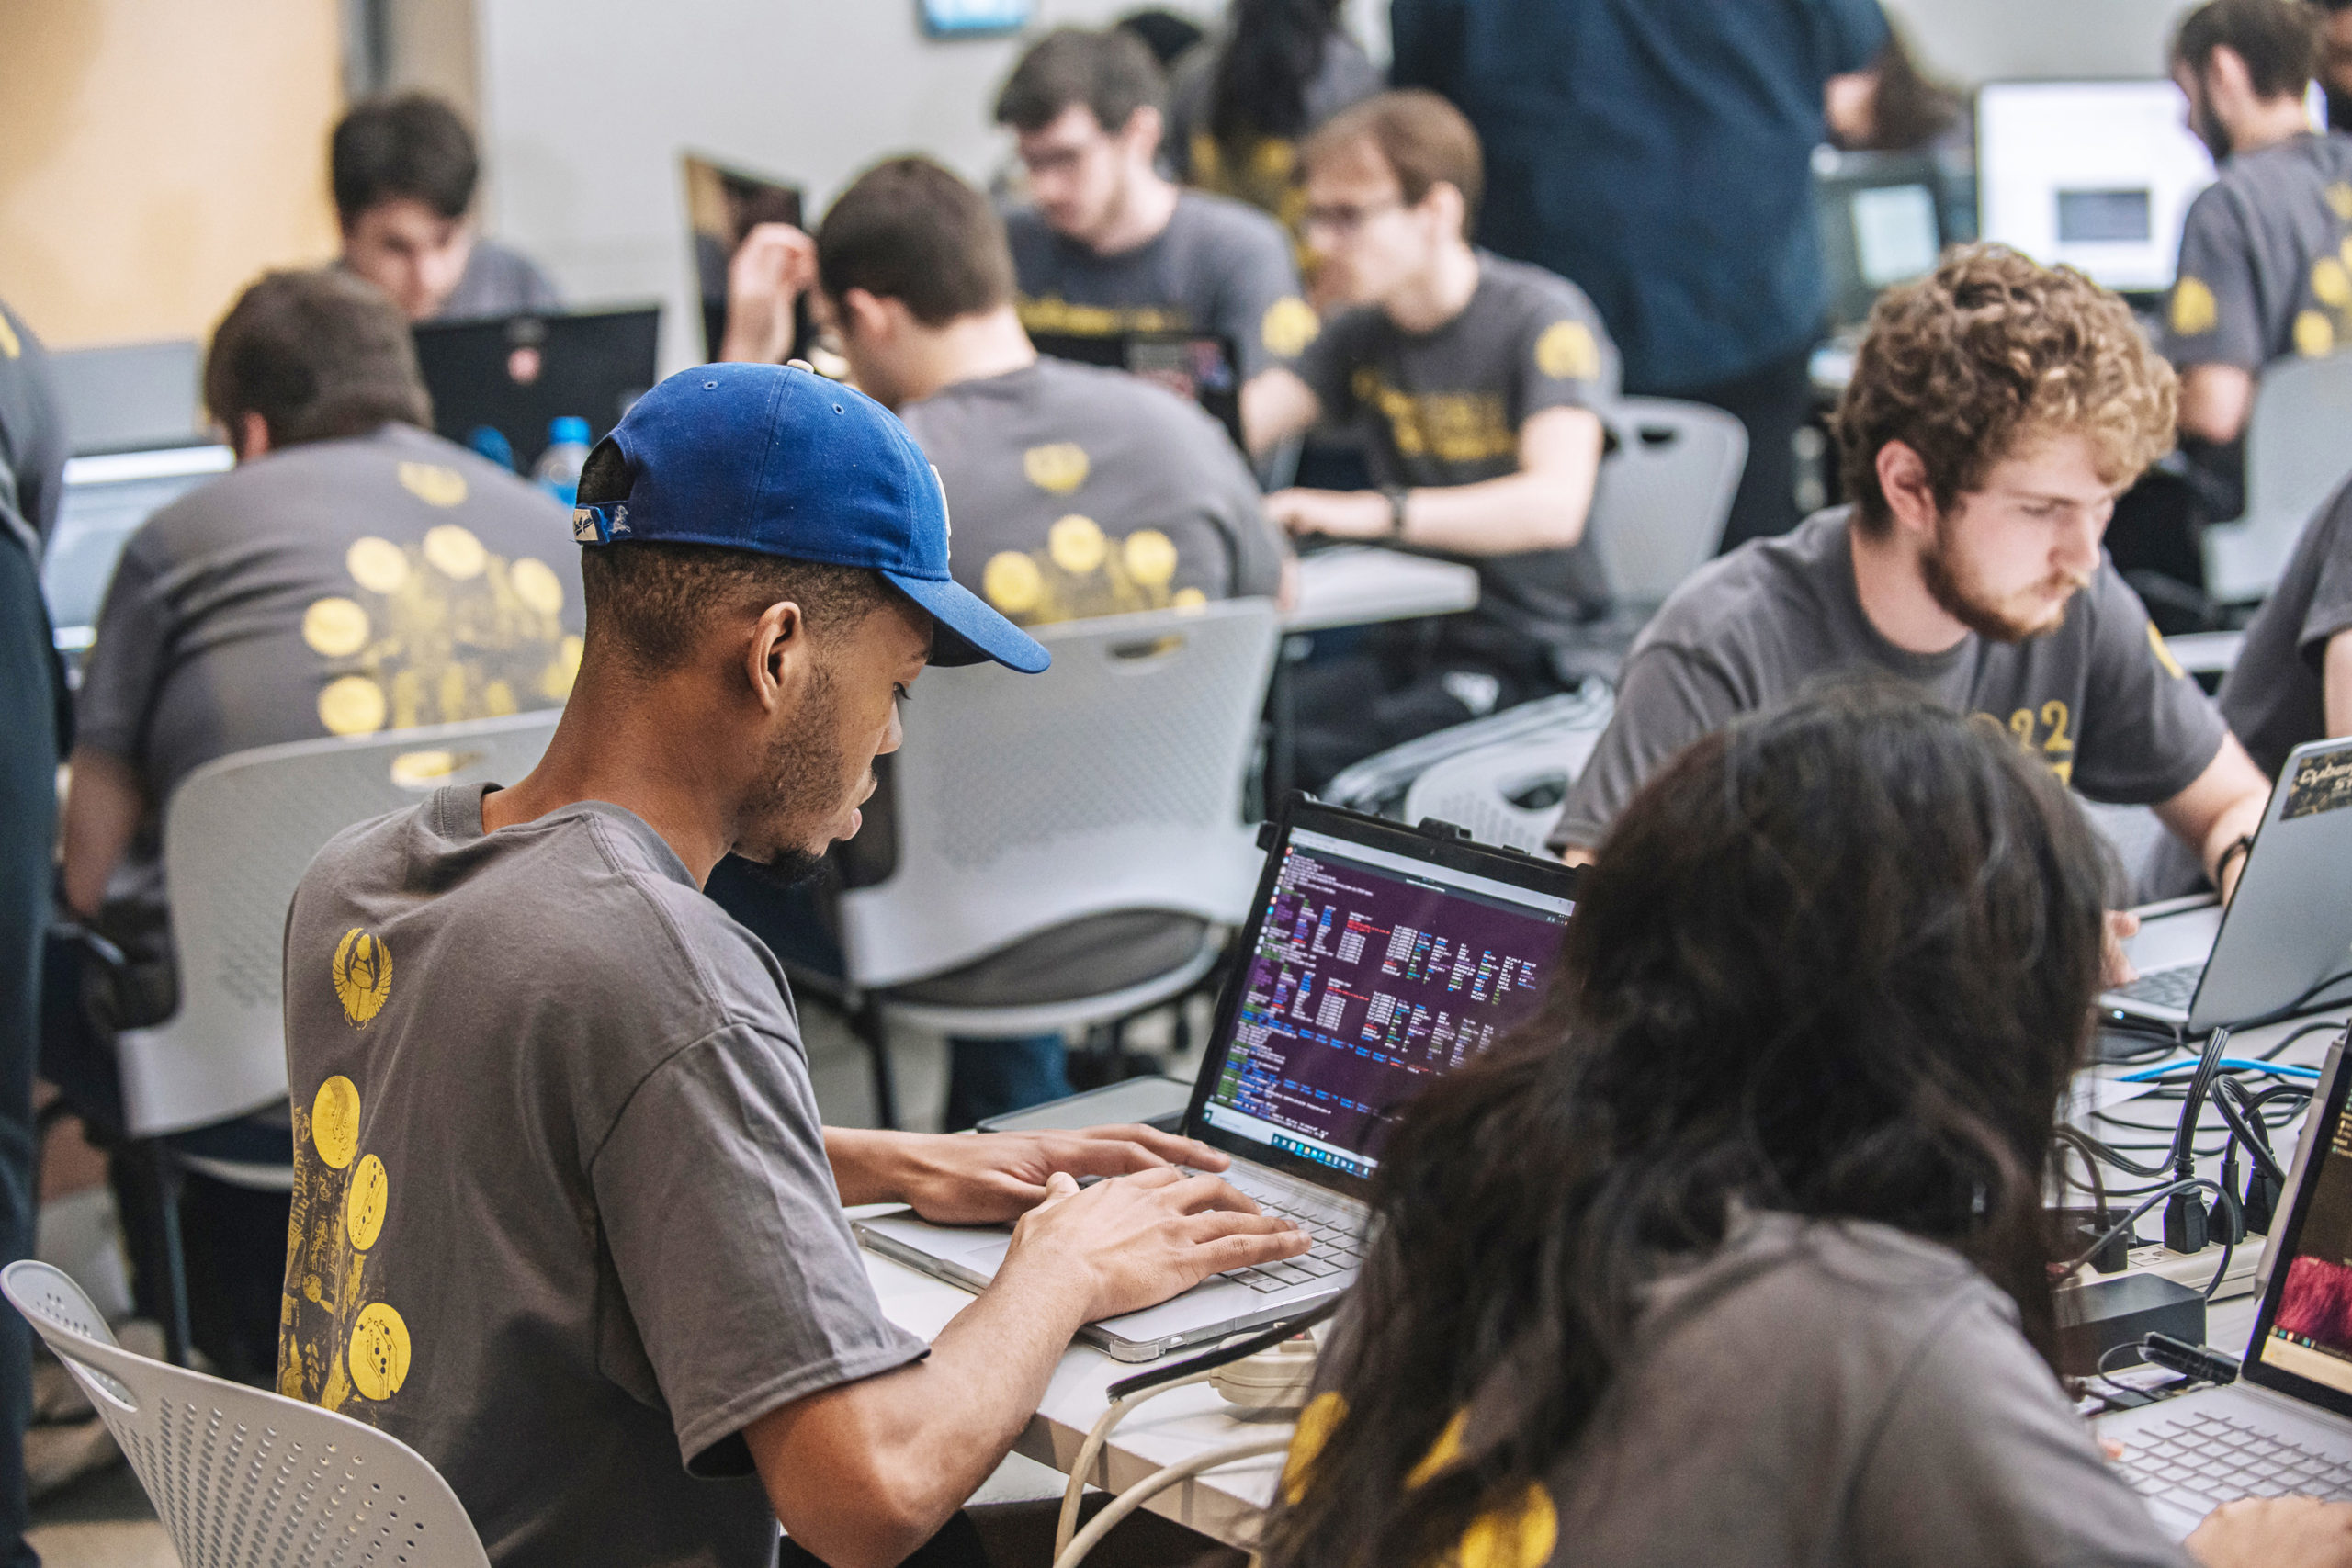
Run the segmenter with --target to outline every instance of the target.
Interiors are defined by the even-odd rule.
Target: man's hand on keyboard
[[[2212,1511],[2184,1543],[2204,1568],[2352,1568],[2352,1505],[2323,1502],[2309,1497],[2289,1496],[2277,1498],[2249,1498],[2225,1504]]]
[[[2138,934],[2141,925],[2140,916],[2128,911],[2106,911],[2102,944],[2103,985],[2109,988],[2128,984],[2138,977],[2138,972],[2125,953],[2124,943]]]
[[[1119,1176],[1183,1165],[1199,1170],[1222,1171],[1230,1163],[1225,1155],[1206,1145],[1137,1124],[1122,1124],[1069,1132],[943,1136],[904,1135],[897,1195],[928,1221],[939,1224],[980,1224],[1011,1222],[1046,1200],[1048,1179],[1059,1171],[1074,1178]]]
[[[1262,1213],[1252,1201],[1216,1177],[1186,1175],[1162,1167],[1095,1183],[1082,1191],[1070,1175],[1057,1171],[1046,1179],[1046,1199],[1020,1220],[996,1282],[1046,1279],[1083,1292],[1083,1317],[1089,1322],[1142,1309],[1174,1296],[1216,1273],[1295,1258],[1309,1250],[1309,1236],[1285,1219]]]

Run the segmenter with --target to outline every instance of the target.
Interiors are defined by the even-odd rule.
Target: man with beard
[[[599,1562],[774,1565],[781,1521],[797,1562],[891,1568],[934,1535],[1010,1450],[1080,1324],[1158,1302],[1222,1270],[1302,1254],[1307,1239],[1210,1176],[1227,1162],[1204,1145],[1131,1126],[1042,1136],[948,1137],[821,1128],[788,992],[773,956],[699,890],[729,851],[790,876],[857,829],[876,756],[899,744],[898,705],[927,662],[1045,668],[1046,651],[949,577],[947,515],[937,476],[899,423],[868,398],[796,368],[719,364],[684,372],[649,392],[587,459],[579,495],[586,645],[566,713],[539,766],[509,787],[459,785],[338,837],[307,872],[287,922],[285,999],[296,1156],[278,1386],[405,1439],[447,1477],[500,1568]],[[929,1344],[884,1318],[841,1207],[899,1200],[942,1222],[1020,1221],[998,1278]],[[925,1561],[974,1561],[978,1543],[968,1525]]]
[[[2175,413],[2175,378],[2140,336],[2125,303],[2070,269],[2045,269],[2007,248],[1981,244],[1951,251],[1934,274],[1881,299],[1835,422],[1849,505],[1815,514],[1789,536],[1748,543],[1693,575],[1663,606],[1629,654],[1612,721],[1566,800],[1551,844],[1571,861],[1588,861],[1638,786],[1686,744],[1743,713],[1776,705],[1826,671],[1876,666],[2004,731],[2075,790],[2095,800],[2150,806],[2225,890],[2265,803],[2268,785],[2207,697],[2174,660],[2099,546],[2115,499],[2169,446]]]

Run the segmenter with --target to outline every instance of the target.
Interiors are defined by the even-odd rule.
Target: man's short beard
[[[1976,635],[1994,642],[2014,644],[2057,630],[2064,623],[2064,604],[2058,615],[2044,623],[2021,623],[1976,595],[1954,573],[1950,563],[1949,527],[1947,519],[1939,519],[1934,547],[1921,554],[1919,560],[1923,581],[1938,605]]]
[[[840,803],[835,795],[842,775],[842,754],[836,739],[838,695],[831,669],[820,664],[814,673],[812,684],[791,732],[775,737],[763,760],[764,786],[760,795],[744,808],[744,821],[756,829],[781,826],[780,842],[762,855],[746,852],[749,846],[739,844],[737,852],[766,881],[784,886],[809,881],[824,865],[825,848],[809,849],[805,838],[835,814]]]

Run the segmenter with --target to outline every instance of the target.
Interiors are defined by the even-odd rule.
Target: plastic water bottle
[[[550,423],[550,443],[537,461],[533,473],[537,481],[568,508],[575,504],[579,478],[589,452],[590,426],[582,417],[560,415]]]

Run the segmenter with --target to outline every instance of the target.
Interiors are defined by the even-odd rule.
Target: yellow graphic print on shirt
[[[1319,334],[1320,321],[1313,308],[1296,296],[1285,296],[1270,304],[1261,321],[1261,340],[1265,350],[1280,358],[1296,358]]]
[[[317,698],[320,721],[330,735],[356,735],[508,714],[565,700],[578,671],[582,639],[563,632],[564,583],[546,562],[527,556],[510,561],[489,551],[469,529],[449,522],[434,526],[412,546],[374,536],[361,537],[346,550],[345,565],[356,592],[324,596],[307,606],[300,625],[304,642],[335,671]],[[465,480],[456,471],[429,464],[401,463],[402,485],[434,505],[455,505],[465,497]]]
[[[2336,254],[2322,255],[2312,262],[2307,280],[2310,303],[2298,313],[2292,324],[2292,342],[2296,353],[2304,357],[2324,357],[2352,340],[2352,235],[2343,235]],[[2339,182],[2328,187],[2327,201],[2339,221],[2352,221],[2352,188]]]
[[[348,1022],[361,1029],[373,1020],[390,996],[393,963],[388,948],[379,938],[356,926],[342,938],[334,955],[332,980]]]
[[[1534,359],[1538,371],[1552,379],[1591,379],[1600,375],[1601,360],[1598,341],[1589,328],[1580,321],[1565,320],[1553,323],[1539,336],[1534,348]]]
[[[1205,594],[1195,586],[1170,591],[1181,559],[1174,542],[1160,530],[1142,527],[1114,541],[1090,517],[1073,513],[1058,519],[1049,527],[1046,547],[1032,551],[1003,550],[991,557],[983,570],[982,592],[990,604],[1019,626],[1033,626],[1102,615],[1168,608],[1191,609],[1206,604]]]
[[[1030,332],[1091,337],[1111,336],[1131,333],[1180,332],[1189,330],[1189,318],[1183,310],[1152,306],[1115,307],[1073,304],[1056,295],[1041,297],[1021,297],[1017,302],[1017,313],[1024,329]]]
[[[0,315],[0,359],[14,360],[20,357],[22,351],[20,339],[4,315]]]
[[[1386,421],[1396,452],[1405,457],[1430,457],[1446,463],[1472,463],[1517,457],[1519,436],[1509,420],[1503,396],[1495,392],[1450,392],[1408,393],[1394,387],[1377,367],[1364,367],[1356,370],[1351,388],[1357,401],[1376,411]]]
[[[1206,129],[1193,131],[1190,139],[1192,167],[1188,185],[1254,205],[1278,220],[1288,232],[1295,263],[1302,276],[1310,276],[1317,257],[1304,237],[1306,194],[1299,176],[1296,142],[1287,138],[1255,137],[1236,147],[1233,157]]]
[[[2041,758],[2062,784],[2070,785],[2075,758],[2075,739],[2071,710],[2065,702],[2052,698],[2038,705],[2020,706],[2006,716],[1981,709],[1970,716],[1996,735],[2007,735],[2029,755]]]
[[[1073,442],[1058,442],[1029,447],[1023,455],[1023,477],[1038,488],[1055,495],[1069,495],[1083,483],[1091,468],[1085,448]]]
[[[1474,1518],[1445,1562],[1445,1568],[1539,1568],[1552,1558],[1559,1540],[1556,1509],[1545,1486],[1532,1482]],[[1329,1390],[1316,1396],[1300,1414],[1281,1477],[1286,1499],[1295,1506],[1303,1500],[1312,1481],[1312,1466],[1345,1418],[1348,1407],[1339,1393]],[[1457,1412],[1404,1480],[1407,1489],[1418,1487],[1461,1457],[1469,1412]]]
[[[2169,314],[2171,330],[2175,334],[2184,337],[2199,336],[2213,331],[2218,324],[2218,303],[2210,287],[2199,278],[2184,274],[2176,281],[2171,297]]]
[[[371,1301],[365,1291],[369,1257],[380,1237],[393,1201],[390,1171],[378,1155],[357,1156],[361,1105],[357,1087],[338,1074],[323,1082],[307,1112],[298,1102],[293,1112],[296,1156],[288,1230],[287,1279],[281,1301],[278,1392],[368,1420],[369,1404],[390,1398],[402,1386],[411,1370],[413,1349],[406,1322],[379,1290]]]

